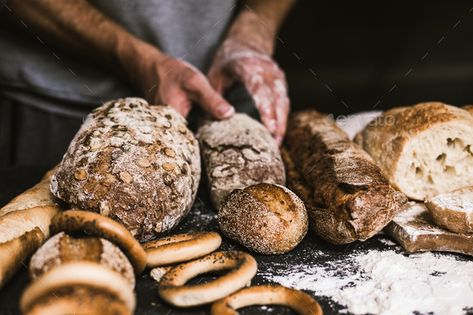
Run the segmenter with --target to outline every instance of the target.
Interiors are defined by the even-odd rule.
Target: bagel
[[[264,285],[246,288],[241,290],[214,303],[211,308],[211,315],[237,315],[238,313],[236,309],[253,305],[280,305],[289,307],[298,314],[303,315],[322,315],[323,313],[319,304],[309,295],[301,291],[288,288],[282,286]]]
[[[246,286],[256,274],[257,268],[257,264],[254,258],[250,255],[246,253],[237,251],[229,252],[215,252],[199,259],[176,266],[164,275],[160,282],[158,292],[162,299],[175,306],[182,307],[187,307],[201,305],[216,301]],[[235,269],[212,281],[203,284],[185,285],[187,281],[200,274],[207,273],[213,271],[227,270],[230,269]]]
[[[160,266],[183,262],[198,258],[206,255],[216,250],[221,244],[222,239],[218,233],[214,232],[199,232],[195,233],[191,233],[179,234],[153,241],[142,244],[147,256],[147,266],[152,268]]]
[[[102,290],[114,296],[119,300],[123,302],[129,312],[133,313],[136,302],[134,294],[132,289],[128,282],[118,273],[96,263],[84,262],[73,262],[58,266],[38,278],[24,291],[20,301],[20,309],[25,314],[35,303],[39,299],[43,298],[47,295],[54,295],[55,291],[74,286],[84,286]]]
[[[113,295],[103,290],[84,286],[75,285],[55,290],[53,294],[47,294],[35,300],[34,302],[24,315],[63,315],[67,314],[82,315],[130,315],[132,314],[123,302],[119,300]]]
[[[54,234],[61,232],[71,233],[78,232],[88,235],[97,236],[108,240],[119,247],[123,251],[130,261],[134,268],[136,274],[140,274],[146,266],[146,262],[147,258],[144,250],[140,244],[126,228],[112,219],[93,212],[77,210],[68,210],[58,214],[52,219],[51,228],[51,233]]]
[[[119,248],[107,240],[94,236],[90,236],[77,238],[73,236],[60,232],[52,237],[37,250],[31,258],[29,266],[30,275],[33,280],[52,269],[62,264],[75,261],[83,261],[94,262],[119,273],[127,280],[133,288],[135,284],[135,277],[133,268],[128,259]]]

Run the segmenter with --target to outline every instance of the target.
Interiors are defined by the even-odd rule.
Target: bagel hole
[[[230,271],[228,270],[221,270],[217,271],[208,271],[210,272],[200,274],[193,278],[189,279],[186,283],[186,285],[198,285],[206,283],[213,281],[217,279],[221,276],[228,273]]]
[[[242,315],[261,314],[272,314],[293,315],[297,315],[297,313],[290,308],[286,306],[278,305],[263,305],[259,306],[249,306],[241,308],[238,309],[238,314]]]

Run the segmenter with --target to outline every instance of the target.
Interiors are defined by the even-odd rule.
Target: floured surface
[[[425,253],[407,256],[392,248],[384,251],[378,250],[356,251],[346,256],[342,255],[339,259],[326,264],[293,264],[289,262],[283,269],[282,266],[265,271],[263,275],[266,279],[287,286],[312,292],[317,295],[328,296],[332,301],[344,306],[340,313],[401,315],[418,313],[425,314],[432,312],[436,314],[464,314],[468,309],[473,307],[473,261],[466,261],[455,256],[447,256],[439,254]]]

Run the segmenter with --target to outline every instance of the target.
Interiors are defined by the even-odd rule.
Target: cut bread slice
[[[469,175],[473,172],[473,115],[460,108],[437,102],[418,104],[414,106],[402,107],[389,110],[372,122],[361,132],[356,136],[355,141],[363,147],[380,167],[393,185],[406,194],[409,198],[422,201],[435,195],[463,187],[473,185],[473,176]]]
[[[461,253],[467,255],[473,256],[473,234],[464,234],[454,233],[444,229],[434,224],[430,214],[424,203],[411,202],[405,207],[404,211],[395,216],[394,218],[385,229],[385,232],[396,240],[403,248],[408,253],[431,251],[450,252]]]
[[[438,195],[426,201],[425,203],[431,214],[433,219],[436,224],[453,232],[460,233],[473,233],[473,186],[458,189],[451,192]]]

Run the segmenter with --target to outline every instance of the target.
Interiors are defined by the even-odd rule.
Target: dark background
[[[473,1],[346,1],[330,0],[320,1],[302,0],[295,6],[279,34],[283,42],[279,41],[276,54],[277,60],[286,71],[293,108],[315,107],[320,110],[340,114],[363,110],[371,110],[377,102],[377,110],[402,105],[408,105],[423,101],[436,100],[456,105],[473,102],[472,88],[473,84]]]

